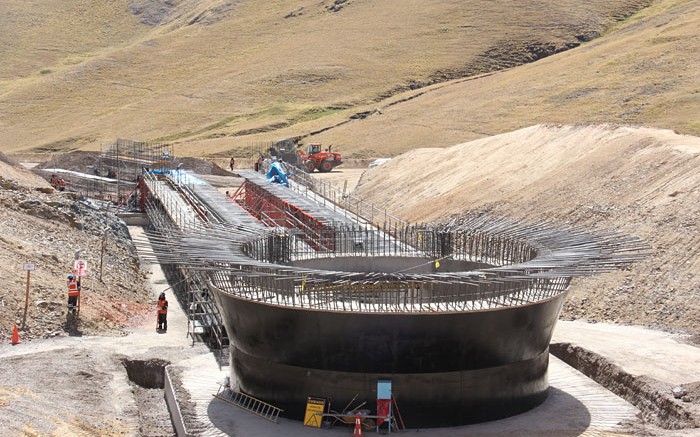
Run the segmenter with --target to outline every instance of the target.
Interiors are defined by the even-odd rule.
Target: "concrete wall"
[[[188,435],[184,421],[176,398],[176,394],[174,390],[172,380],[169,372],[170,366],[166,366],[164,374],[165,374],[164,386],[165,398],[174,428],[178,437],[187,437]]]
[[[535,304],[492,310],[455,313],[370,313],[306,310],[252,302],[232,296],[214,288],[231,342],[232,377],[238,380],[243,391],[285,409],[287,416],[298,419],[308,396],[332,397],[335,405],[347,403],[356,394],[362,394],[370,407],[374,404],[372,391],[377,379],[391,379],[400,393],[400,407],[408,426],[415,427],[456,425],[496,419],[524,411],[537,405],[545,399],[547,387],[548,346],[565,294]]]
[[[150,221],[148,217],[145,213],[120,213],[116,215],[125,222],[127,226],[146,226],[150,224]]]

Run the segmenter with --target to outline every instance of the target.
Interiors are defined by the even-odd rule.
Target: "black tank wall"
[[[391,379],[405,420],[413,427],[458,425],[496,419],[523,412],[539,404],[546,398],[547,382],[548,346],[565,294],[536,304],[479,312],[424,314],[394,314],[344,313],[295,309],[246,301],[214,289],[231,341],[232,377],[237,379],[243,391],[284,408],[286,416],[301,420],[307,396],[331,397],[336,407],[341,408],[357,393],[374,411],[377,379]]]
[[[228,334],[236,348],[248,355],[276,363],[315,369],[352,372],[389,373],[428,373],[466,370],[497,366],[534,358],[547,348],[562,304],[561,296],[533,305],[478,312],[422,314],[387,314],[314,311],[275,306],[246,301],[222,293],[221,304]]]
[[[367,400],[366,408],[376,413],[376,384],[378,379],[388,379],[392,381],[392,390],[407,428],[453,426],[498,419],[521,413],[535,407],[546,399],[548,384],[547,380],[548,348],[535,358],[502,366],[458,372],[402,374],[337,372],[282,365],[250,357],[233,348],[231,352],[233,377],[238,379],[241,390],[264,400],[285,410],[283,416],[297,420],[303,420],[307,396],[330,398],[333,409],[340,410],[357,396],[352,406]]]

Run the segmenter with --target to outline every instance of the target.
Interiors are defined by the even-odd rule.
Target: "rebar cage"
[[[333,225],[313,234],[326,243],[311,244],[308,233],[298,230],[276,230],[241,244],[238,262],[215,263],[207,266],[213,286],[236,297],[263,303],[310,309],[369,312],[436,312],[475,311],[525,305],[551,298],[565,291],[572,277],[611,270],[639,259],[643,246],[638,240],[616,234],[592,236],[579,231],[557,229],[546,224],[522,225],[509,220],[481,217],[443,226],[409,226],[402,228],[379,229],[369,225]]]

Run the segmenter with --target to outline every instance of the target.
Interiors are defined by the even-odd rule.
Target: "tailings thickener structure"
[[[231,379],[239,390],[284,409],[287,417],[302,419],[307,396],[330,398],[334,406],[344,406],[354,398],[373,406],[377,380],[390,379],[401,413],[408,427],[448,426],[492,420],[523,412],[541,403],[547,396],[548,345],[569,284],[573,277],[608,271],[639,259],[642,243],[618,234],[592,235],[583,231],[482,216],[467,217],[439,226],[376,226],[326,214],[322,209],[296,199],[291,190],[271,186],[253,176],[245,182],[255,184],[237,196],[240,202],[225,205],[241,209],[231,214],[216,213],[221,222],[169,237],[164,244],[174,260],[205,273],[230,339]],[[218,205],[208,205],[215,212]]]

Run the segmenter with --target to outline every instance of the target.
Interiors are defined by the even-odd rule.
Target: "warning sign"
[[[77,276],[86,276],[87,274],[87,261],[81,259],[74,261],[74,274]]]
[[[325,408],[326,399],[322,398],[318,398],[308,397],[307,399],[306,410],[304,420],[304,425],[306,426],[320,428],[321,426],[323,415]]]

